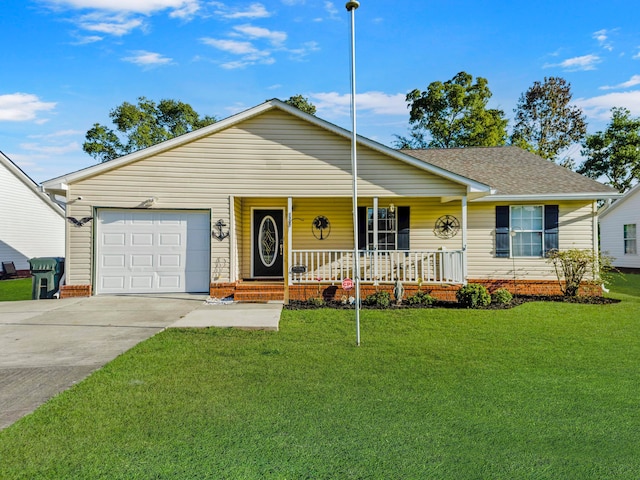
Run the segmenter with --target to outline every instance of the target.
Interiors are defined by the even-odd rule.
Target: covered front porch
[[[212,283],[212,295],[234,294],[237,300],[256,300],[297,299],[331,287],[339,294],[344,279],[359,280],[362,287],[391,288],[398,280],[405,285],[432,287],[464,284],[466,277],[467,197],[454,198],[428,197],[401,198],[373,197],[359,197],[357,216],[359,243],[357,251],[360,271],[354,272],[354,237],[351,198],[232,198],[230,283]]]

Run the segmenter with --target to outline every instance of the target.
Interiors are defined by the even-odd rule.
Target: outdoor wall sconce
[[[212,232],[212,237],[220,241],[224,240],[225,238],[229,237],[230,233],[228,230],[225,234],[225,232],[223,232],[223,227],[227,226],[222,219],[220,219],[216,222],[215,227],[217,227],[218,231],[216,233],[215,228]]]
[[[394,216],[396,208],[394,204],[392,203],[390,203],[388,207],[388,211],[390,215],[390,216]]]
[[[142,202],[140,205],[141,207],[148,208],[155,206],[158,200],[156,197],[150,197]]]

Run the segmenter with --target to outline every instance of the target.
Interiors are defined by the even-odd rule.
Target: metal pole
[[[355,11],[360,5],[358,1],[350,1],[346,3],[346,9],[351,13],[351,110],[352,128],[351,151],[352,173],[353,195],[352,203],[353,213],[354,247],[354,277],[355,299],[356,325],[356,345],[360,346],[360,266],[358,246],[358,224],[357,213],[358,201],[357,178],[357,160],[356,143],[357,139],[356,126],[356,86],[355,53]]]

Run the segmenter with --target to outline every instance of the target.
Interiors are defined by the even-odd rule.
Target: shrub
[[[312,305],[317,307],[321,307],[325,305],[325,302],[323,298],[319,296],[315,297],[311,297],[308,299],[308,303]]]
[[[368,306],[372,306],[386,308],[391,304],[391,297],[389,292],[385,291],[378,291],[366,297],[363,303]]]
[[[578,295],[580,287],[586,274],[591,271],[593,281],[599,281],[605,284],[609,283],[613,269],[611,266],[611,258],[604,255],[597,256],[592,249],[570,249],[565,251],[553,250],[547,254],[548,262],[553,264],[559,284],[561,290],[564,295],[572,297]]]
[[[436,300],[427,293],[421,291],[417,291],[414,295],[407,297],[407,303],[410,305],[431,305]]]
[[[491,303],[491,297],[487,290],[483,285],[477,284],[469,284],[460,288],[456,293],[456,298],[460,304],[468,308],[477,308],[486,306]]]
[[[503,305],[509,304],[512,300],[513,296],[507,289],[503,288],[499,288],[491,294],[491,298],[492,302]]]

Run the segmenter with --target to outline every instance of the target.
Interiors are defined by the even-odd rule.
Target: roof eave
[[[593,192],[585,192],[581,193],[576,193],[538,194],[516,195],[491,195],[472,200],[475,202],[526,201],[561,201],[584,200],[598,200],[615,199],[620,198],[621,194],[617,193]]]
[[[617,208],[624,204],[630,198],[637,193],[640,189],[640,183],[638,183],[630,190],[624,194],[621,195],[618,200],[611,204],[601,210],[600,218],[604,217]]]

